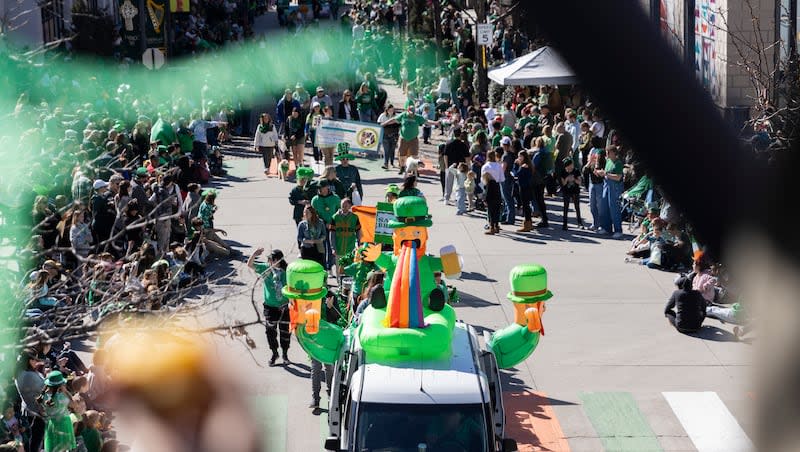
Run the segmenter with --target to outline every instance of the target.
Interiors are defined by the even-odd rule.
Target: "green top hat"
[[[547,272],[542,266],[533,264],[524,264],[513,267],[509,276],[511,289],[506,298],[515,303],[531,303],[548,300],[554,295],[547,288]]]
[[[399,228],[409,226],[429,227],[432,226],[431,216],[428,213],[428,208],[424,198],[416,196],[407,196],[398,199],[393,205],[396,220],[390,220],[387,225],[389,228]]]
[[[149,174],[147,170],[147,168],[143,167],[138,167],[135,172],[136,176],[149,176]]]
[[[296,175],[298,179],[303,179],[312,178],[314,175],[314,170],[308,167],[301,167],[296,170]]]
[[[350,153],[350,147],[349,143],[345,142],[341,142],[337,144],[337,155],[334,160],[344,160],[342,159],[352,160],[356,158],[353,154]]]
[[[282,291],[283,295],[290,299],[313,300],[324,298],[327,294],[326,282],[327,274],[324,268],[319,263],[310,260],[300,259],[288,265],[286,272],[287,282]]]
[[[393,193],[399,195],[400,191],[400,189],[398,185],[396,184],[389,184],[386,189],[386,193]]]
[[[501,129],[501,135],[510,137],[513,133],[513,130],[508,126],[506,126]]]
[[[64,376],[60,371],[51,371],[47,376],[44,383],[49,387],[60,386],[66,384],[68,380]]]

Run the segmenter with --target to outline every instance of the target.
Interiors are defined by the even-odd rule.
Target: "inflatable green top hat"
[[[398,185],[396,184],[389,184],[386,189],[386,193],[388,194],[389,193],[399,194],[400,193],[400,189]]]
[[[431,216],[428,213],[428,208],[424,198],[416,196],[406,196],[398,199],[393,205],[396,220],[390,220],[387,225],[389,228],[399,228],[409,226],[429,227],[432,226]]]
[[[314,172],[311,168],[307,167],[301,167],[296,170],[296,175],[298,179],[306,179],[311,178],[314,176]]]
[[[318,263],[314,261],[304,259],[300,259],[289,264],[286,271],[287,282],[282,291],[283,295],[290,299],[311,300],[317,300],[323,298],[327,295],[327,290],[326,286],[327,274],[324,268]]]
[[[508,126],[506,126],[501,129],[501,135],[510,137],[513,133],[513,130]]]
[[[349,143],[343,142],[337,143],[337,155],[334,160],[344,160],[342,159],[352,160],[356,158],[353,154],[350,153],[350,147]]]
[[[550,299],[553,295],[547,288],[547,272],[542,266],[530,264],[514,266],[509,275],[511,290],[506,297],[514,303],[533,303]]]

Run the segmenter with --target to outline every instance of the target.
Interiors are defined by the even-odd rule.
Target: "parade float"
[[[287,267],[287,283],[282,292],[291,302],[290,312],[291,326],[300,344],[310,357],[323,363],[334,364],[341,355],[347,341],[357,340],[368,362],[382,363],[447,360],[452,354],[452,343],[456,317],[455,311],[447,302],[447,295],[434,280],[434,272],[443,272],[448,281],[460,276],[460,261],[453,246],[442,247],[439,257],[427,254],[428,229],[432,224],[425,198],[410,196],[398,199],[393,205],[394,217],[386,225],[392,229],[393,251],[382,251],[381,245],[373,244],[361,247],[360,262],[373,264],[387,273],[383,290],[373,290],[369,295],[369,303],[358,321],[345,328],[326,321],[323,314],[327,274],[322,266],[313,261],[297,260]],[[486,342],[486,347],[494,354],[498,368],[510,368],[525,360],[535,349],[543,332],[541,317],[545,309],[545,301],[553,296],[547,288],[547,272],[540,265],[519,265],[510,272],[511,290],[507,297],[514,305],[514,323],[493,333]]]

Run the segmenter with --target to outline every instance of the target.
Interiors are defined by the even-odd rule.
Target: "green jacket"
[[[289,201],[293,208],[293,219],[297,222],[302,221],[303,217],[303,211],[306,205],[300,202],[306,200],[311,201],[316,194],[316,187],[311,184],[307,184],[304,187],[296,186],[292,189],[289,195]]]
[[[330,225],[332,222],[333,216],[339,209],[342,200],[335,194],[331,193],[327,196],[322,196],[318,194],[312,199],[311,204],[317,212],[326,225]]]

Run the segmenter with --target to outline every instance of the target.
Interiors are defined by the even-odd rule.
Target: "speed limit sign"
[[[492,24],[487,23],[483,24],[477,24],[477,44],[487,46],[491,44],[492,40],[493,27]]]

